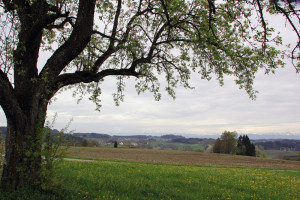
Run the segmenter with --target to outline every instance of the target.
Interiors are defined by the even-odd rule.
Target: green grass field
[[[51,200],[59,199],[64,200],[78,200],[85,199],[98,200],[102,199],[123,200],[155,200],[164,199],[168,200],[172,199],[176,200],[223,199],[260,199],[281,200],[300,199],[300,171],[299,167],[286,169],[280,168],[238,167],[210,166],[186,164],[174,164],[143,162],[103,160],[96,160],[92,161],[63,161],[56,164],[59,168],[57,176],[57,185],[54,190],[48,191],[32,191],[26,190],[13,193],[0,192],[0,200],[28,199]],[[130,152],[136,156],[143,153],[150,157],[158,154],[158,151],[129,150],[125,154]],[[170,151],[161,151],[161,157],[166,156],[177,156]],[[190,156],[198,157],[202,155],[203,159],[209,159],[203,157],[207,154],[199,153],[190,153]],[[294,166],[296,161],[285,161],[282,166],[286,166],[290,162]],[[123,150],[110,150],[115,155],[120,154]],[[217,155],[218,158],[224,157],[230,159],[225,155]],[[98,150],[95,148],[90,148],[89,151]],[[83,152],[83,147],[77,149]],[[189,154],[184,153],[184,158]],[[254,161],[250,157],[248,161]],[[241,157],[232,157],[235,158],[243,158]]]
[[[202,199],[275,199],[281,200],[286,199],[300,199],[300,170],[289,170],[246,168],[228,167],[216,167],[185,165],[156,164],[148,163],[141,163],[122,161],[94,161],[89,162],[79,161],[64,161],[59,163],[58,180],[61,185],[54,193],[31,193],[28,191],[19,194],[1,193],[0,199],[32,199],[91,199],[95,200],[106,199],[120,200],[165,199],[183,199],[187,200]]]
[[[135,199],[139,200],[144,199],[237,199],[300,199],[300,170],[287,170],[279,171],[270,169],[236,168],[213,167],[197,166],[154,164],[137,163],[133,162],[100,161],[96,162],[63,162],[59,177],[63,179],[67,189],[73,191],[72,199]]]

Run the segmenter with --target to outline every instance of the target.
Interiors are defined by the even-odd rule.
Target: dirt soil
[[[92,159],[117,160],[127,161],[144,162],[157,163],[178,164],[195,165],[218,166],[250,167],[267,168],[300,169],[300,161],[294,161],[274,159],[260,158],[253,157],[232,155],[220,154],[207,153],[195,152],[173,151],[156,150],[136,149],[114,148],[104,148],[78,147],[71,147],[68,151],[67,157],[73,158]]]

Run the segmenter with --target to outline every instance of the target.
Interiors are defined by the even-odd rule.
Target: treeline
[[[234,132],[226,131],[222,133],[221,137],[217,138],[213,146],[213,153],[236,154],[239,155],[253,156],[257,156],[256,155],[255,145],[252,143],[247,135],[242,135],[237,138],[238,133]]]
[[[255,144],[263,146],[265,150],[280,150],[284,148],[287,149],[296,151],[300,151],[300,140],[296,140],[282,139],[282,140],[264,141],[256,141]]]

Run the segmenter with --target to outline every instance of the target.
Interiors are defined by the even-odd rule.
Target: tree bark
[[[13,191],[19,188],[39,188],[41,181],[41,163],[42,135],[41,128],[43,127],[45,119],[46,109],[42,112],[37,112],[38,108],[33,108],[28,115],[21,115],[17,116],[13,119],[7,119],[7,129],[6,142],[5,146],[6,150],[5,158],[2,175],[1,184],[2,188],[6,190]],[[41,109],[38,110],[42,111]]]

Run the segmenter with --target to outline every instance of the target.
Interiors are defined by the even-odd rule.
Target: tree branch
[[[286,12],[283,8],[279,6],[277,1],[273,0],[272,0],[277,10],[283,14],[289,22],[292,27],[296,33],[298,37],[299,40],[300,38],[300,34],[298,30],[295,26],[293,22],[289,16],[288,12]]]
[[[95,5],[96,0],[80,0],[79,5],[76,23],[70,36],[66,42],[54,52],[54,53],[48,60],[44,67],[39,76],[42,80],[43,77],[49,81],[49,84],[53,83],[55,79],[61,72],[72,60],[78,56],[87,45],[93,32],[92,28],[93,28],[94,13]]]
[[[124,34],[122,39],[118,39],[116,38],[116,34],[111,34],[113,35],[109,36],[97,31],[94,31],[94,33],[98,34],[103,37],[111,39],[110,40],[110,45],[108,49],[97,59],[93,67],[93,72],[96,73],[99,69],[102,64],[114,53],[119,50],[124,43],[127,42],[130,32],[135,26],[132,26],[133,23],[136,18],[137,17],[142,15],[146,13],[147,12],[152,10],[150,3],[149,3],[148,7],[145,9],[141,11],[139,6],[138,10],[132,17],[129,21],[126,26],[126,30]],[[117,46],[115,48],[114,46],[114,42],[117,41],[119,42]],[[121,9],[120,5],[118,5],[118,9]],[[121,4],[121,0],[117,2]],[[116,16],[115,21],[117,23],[116,21],[117,17]],[[116,27],[118,25],[114,26]]]
[[[55,93],[61,88],[67,86],[76,84],[81,83],[85,83],[98,82],[102,79],[108,76],[121,76],[119,75],[126,76],[133,76],[138,78],[140,74],[130,68],[131,69],[107,69],[97,73],[90,72],[84,71],[78,71],[74,73],[66,73],[61,75],[57,77],[55,83],[51,89],[54,92],[48,97],[49,101]]]
[[[0,105],[2,108],[7,118],[11,118],[15,115],[16,115],[18,111],[21,112],[20,109],[19,104],[15,95],[14,89],[13,88],[6,74],[0,69]]]
[[[212,31],[213,31],[212,25],[213,17],[212,19],[212,14],[215,14],[216,13],[216,9],[215,5],[214,0],[207,0],[209,5],[209,26]]]
[[[265,47],[267,39],[267,26],[265,20],[264,21],[263,11],[262,7],[260,3],[260,0],[257,0],[257,4],[259,9],[260,16],[262,25],[263,25],[264,33],[264,42],[262,44],[263,51],[265,51]]]
[[[100,35],[101,37],[110,39],[111,42],[112,40],[120,42],[121,40],[117,38],[107,35],[98,31],[95,31],[94,29],[93,33],[96,34]]]
[[[48,15],[44,15],[38,22],[34,24],[30,31],[28,39],[26,41],[26,46],[29,46],[30,44],[38,34],[45,28],[49,29],[53,28],[57,28],[61,27],[66,23],[70,21],[68,17],[69,13],[68,12],[66,13],[59,13]],[[63,17],[67,17],[66,18],[60,25],[48,25],[53,23],[58,19]]]
[[[69,13],[66,13],[59,16],[56,16],[56,19],[54,15],[52,20],[51,17],[51,16],[46,17],[48,18],[46,25],[47,24],[51,24],[49,25],[48,25],[44,28],[49,29],[60,29],[64,28],[64,25],[69,22],[72,26],[73,24],[72,19],[74,18],[72,17],[68,17]],[[66,17],[65,20],[63,20],[60,24],[56,24],[56,25],[50,23],[56,22],[54,21],[57,19],[62,17]]]
[[[299,48],[300,50],[300,33],[298,29],[296,27],[289,15],[287,11],[286,11],[281,7],[279,6],[277,1],[276,0],[272,0],[274,4],[276,9],[284,15],[296,33],[298,38],[298,40],[297,44],[293,50],[292,53],[292,63],[295,68],[297,71],[298,73],[299,71],[299,67],[297,67],[294,63],[294,59],[299,58],[298,57],[298,56],[295,57],[297,58],[295,58],[294,54],[295,54],[297,48]],[[299,17],[295,12],[293,8],[292,10],[293,12],[299,20],[300,21]],[[291,5],[289,1],[289,5],[291,8]]]
[[[5,8],[5,12],[7,12],[11,11],[15,9],[15,7],[14,3],[9,0],[2,0],[4,4]]]
[[[122,4],[122,0],[118,0],[117,10],[115,15],[113,27],[112,32],[110,39],[110,42],[109,49],[114,47],[114,44],[115,40],[113,38],[117,37],[116,36],[118,25],[119,18],[121,11]]]
[[[93,31],[93,33],[97,34],[105,38],[108,38],[110,41],[109,47],[108,48],[96,61],[93,67],[93,72],[96,73],[99,69],[99,68],[109,56],[113,53],[117,51],[118,50],[114,47],[115,41],[119,41],[120,43],[120,40],[116,38],[116,36],[118,25],[119,17],[121,12],[122,4],[122,0],[118,0],[118,3],[113,25],[112,32],[111,36],[107,35],[104,34],[98,31]]]

